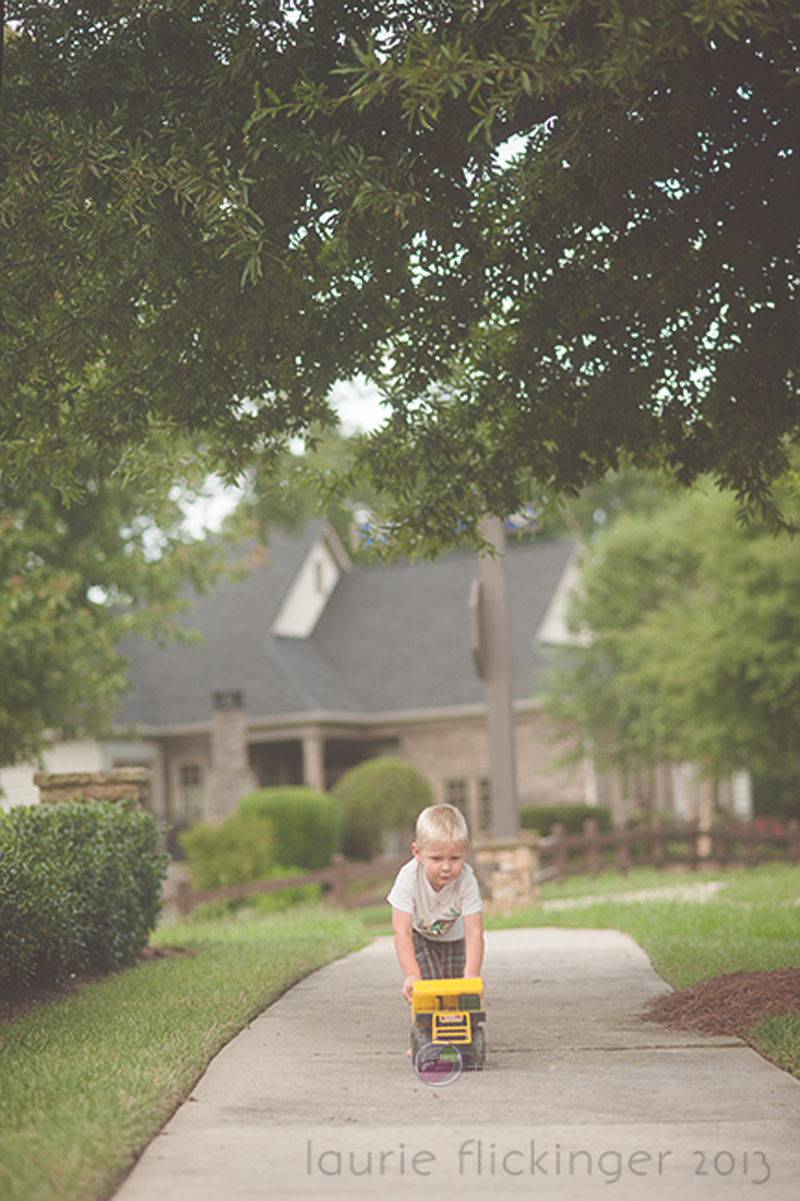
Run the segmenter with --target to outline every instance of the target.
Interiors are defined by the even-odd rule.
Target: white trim
[[[293,580],[270,629],[271,636],[304,639],[311,636],[342,574],[349,569],[349,561],[333,529],[326,524],[321,528]]]

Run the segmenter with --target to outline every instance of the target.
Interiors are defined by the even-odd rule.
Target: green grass
[[[311,970],[369,941],[362,926],[350,916],[316,908],[266,918],[210,923],[173,923],[155,932],[153,945],[188,947],[193,954],[148,962],[84,987],[63,1002],[38,1006],[0,1027],[0,1196],[3,1201],[85,1201],[106,1197],[137,1155],[187,1094],[214,1054],[254,1016]]]
[[[783,1015],[764,1015],[750,1031],[749,1038],[755,1048],[769,1060],[795,1076],[800,1078],[800,1012]]]
[[[488,929],[535,926],[621,929],[631,935],[646,952],[658,973],[674,988],[683,989],[720,974],[738,971],[761,971],[800,966],[800,905],[800,867],[775,863],[744,871],[705,873],[661,873],[648,869],[637,869],[624,876],[617,872],[605,872],[596,878],[578,877],[542,886],[541,901],[595,896],[597,901],[571,909],[523,909],[508,917],[486,915]],[[748,1033],[748,1040],[764,1057],[800,1077],[800,1014],[765,1017]],[[668,899],[669,890],[712,879],[723,883],[714,897],[704,902]],[[662,899],[635,901],[614,900],[616,894],[655,889],[663,890]]]
[[[612,869],[603,871],[598,876],[578,875],[564,879],[549,881],[541,886],[541,900],[545,901],[639,891],[647,889],[670,890],[702,881],[717,880],[727,880],[728,876],[723,872],[660,870],[647,867],[632,868],[626,875]]]
[[[4,1201],[97,1201],[108,1196],[135,1157],[190,1090],[212,1056],[256,1014],[309,971],[391,930],[389,907],[385,903],[343,915],[320,907],[267,917],[174,923],[159,928],[152,944],[190,948],[191,955],[152,961],[85,987],[61,1003],[36,1007],[0,1028],[0,1198]],[[800,868],[776,865],[731,873],[663,873],[638,868],[625,876],[609,871],[596,878],[579,877],[544,885],[541,899],[602,898],[573,909],[521,909],[511,917],[487,916],[487,928],[520,926],[609,927],[627,931],[646,951],[660,975],[678,989],[719,973],[799,965]],[[800,1014],[783,1018],[763,1018],[750,1035],[755,1047],[780,1066],[800,1075]],[[717,896],[703,903],[669,899],[669,889],[710,878],[725,881]],[[628,901],[618,895],[656,888],[665,892],[659,900]]]

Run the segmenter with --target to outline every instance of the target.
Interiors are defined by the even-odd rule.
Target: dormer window
[[[350,570],[350,563],[335,534],[329,527],[323,527],[310,548],[282,604],[270,631],[273,636],[296,638],[307,638],[312,634],[321,615],[343,572]]]

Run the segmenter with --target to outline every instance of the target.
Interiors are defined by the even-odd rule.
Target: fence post
[[[344,908],[346,901],[346,861],[345,857],[342,853],[338,852],[333,854],[331,862],[332,876],[332,896],[335,905]]]
[[[793,864],[797,864],[800,857],[800,822],[795,817],[788,822],[787,829],[787,846],[789,861]]]
[[[665,838],[663,826],[660,817],[654,814],[651,820],[651,853],[654,865],[659,870],[664,869],[666,860],[665,847]]]
[[[699,850],[698,849],[698,823],[696,819],[686,822],[687,859],[691,870],[695,871],[698,867]]]
[[[727,821],[724,815],[720,815],[714,831],[715,849],[716,858],[719,864],[723,869],[727,867],[728,863],[729,835],[727,825]]]
[[[181,880],[178,884],[176,901],[179,914],[184,918],[192,909],[191,896],[192,890],[190,882],[186,880]]]
[[[618,869],[624,876],[630,870],[630,852],[629,848],[630,834],[626,823],[622,823],[616,830],[617,839],[616,844],[616,860]]]
[[[587,868],[592,875],[596,876],[601,872],[600,844],[598,834],[598,824],[595,818],[586,818],[583,823],[583,830],[586,841],[587,859]]]
[[[566,831],[563,823],[554,823],[550,830],[551,837],[555,838],[554,855],[554,864],[557,870],[557,876],[567,875],[567,860]]]
[[[745,840],[746,850],[745,859],[748,866],[753,867],[757,866],[757,855],[756,848],[757,836],[754,822],[751,819],[747,824],[745,832]]]

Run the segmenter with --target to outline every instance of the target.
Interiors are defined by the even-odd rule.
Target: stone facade
[[[166,773],[166,819],[183,826],[202,815],[206,820],[219,820],[234,809],[238,799],[253,787],[280,783],[330,789],[348,766],[379,753],[395,755],[414,763],[430,781],[436,802],[449,801],[463,806],[475,835],[488,832],[489,748],[485,717],[481,712],[421,716],[377,724],[321,724],[312,731],[304,724],[282,726],[267,742],[263,728],[249,728],[243,708],[215,710],[213,733],[162,738]],[[566,748],[554,725],[533,702],[515,709],[515,734],[520,805],[584,802],[587,798],[587,780],[584,766],[558,767],[553,760]]]
[[[72,800],[87,800],[94,799],[113,802],[134,798],[144,807],[151,807],[153,778],[152,772],[144,768],[122,768],[109,771],[60,773],[35,772],[34,781],[40,791],[41,803],[61,803]]]

